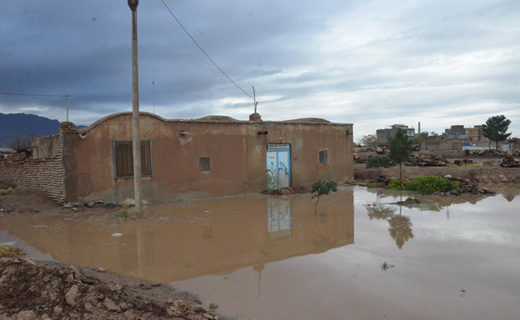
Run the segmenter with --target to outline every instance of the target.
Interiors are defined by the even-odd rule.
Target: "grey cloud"
[[[520,5],[517,1],[431,1],[390,3],[383,1],[227,1],[223,3],[211,1],[165,1],[205,50],[244,90],[251,93],[251,86],[255,86],[262,113],[277,121],[280,117],[297,118],[308,115],[354,123],[356,135],[370,133],[391,119],[418,119],[429,113],[446,117],[435,122],[437,132],[452,122],[467,118],[472,109],[483,104],[491,105],[489,112],[510,112],[514,135],[520,135],[520,117],[514,110],[518,108],[520,72],[519,51]],[[75,121],[86,124],[111,113],[131,110],[130,12],[125,1],[93,1],[24,0],[5,2],[0,15],[0,27],[3,33],[0,63],[0,92],[70,94]],[[138,9],[139,23],[140,94],[142,111],[156,110],[161,116],[175,118],[197,118],[224,108],[230,116],[238,118],[249,112],[250,100],[214,67],[184,33],[159,1],[141,1]],[[39,111],[41,115],[63,119],[64,101],[59,99],[0,96],[0,112],[15,112],[24,108]],[[228,106],[221,107],[222,101],[229,101]]]

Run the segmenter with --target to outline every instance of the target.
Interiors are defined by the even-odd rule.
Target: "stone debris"
[[[491,195],[496,193],[486,188],[481,187],[475,182],[468,179],[464,179],[459,177],[447,177],[445,176],[446,179],[453,181],[458,181],[459,183],[459,187],[457,190],[453,190],[445,193],[445,195],[452,195],[456,196],[464,193],[477,194],[484,194]]]
[[[485,150],[475,151],[465,150],[465,154],[468,155],[478,156],[489,157],[504,157],[509,155],[516,156],[520,156],[520,150],[515,150],[505,151],[493,149],[487,149]]]
[[[461,160],[455,160],[452,162],[456,165],[461,166],[466,165],[473,164],[473,160],[469,159],[463,159]]]
[[[277,190],[272,190],[268,189],[261,192],[262,194],[279,195],[299,194],[307,193],[311,190],[307,187],[291,187],[289,188],[285,187]]]
[[[412,155],[407,163],[404,164],[407,166],[414,166],[425,167],[429,166],[442,167],[447,166],[449,163],[445,156],[442,156],[430,154],[416,154]]]
[[[512,155],[508,155],[504,157],[500,163],[500,167],[511,168],[516,168],[520,167],[520,161],[516,160]]]
[[[407,199],[403,201],[399,201],[394,204],[396,204],[402,206],[413,206],[421,203],[420,201],[414,198],[407,198]]]
[[[15,319],[171,319],[218,319],[211,304],[209,310],[201,308],[194,299],[188,300],[179,298],[179,294],[174,294],[172,289],[166,286],[156,287],[156,290],[166,290],[168,296],[172,292],[170,298],[158,298],[155,292],[145,298],[139,288],[129,282],[116,283],[109,281],[104,281],[87,273],[82,269],[54,264],[38,264],[26,259],[14,259],[0,258],[0,320]]]

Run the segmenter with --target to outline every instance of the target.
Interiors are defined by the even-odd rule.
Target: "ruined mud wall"
[[[5,160],[0,160],[0,182],[10,184],[23,191],[33,191],[42,192],[55,201],[59,203],[65,202],[65,170],[63,162],[63,135],[59,134],[54,136],[38,138],[34,142],[35,148],[30,158],[23,154],[17,154]]]

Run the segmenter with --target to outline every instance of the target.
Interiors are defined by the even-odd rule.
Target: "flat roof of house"
[[[323,125],[323,124],[330,125],[353,126],[349,123],[334,123],[324,119],[316,118],[304,118],[280,121],[260,121],[238,120],[227,116],[217,115],[212,115],[194,119],[166,119],[154,114],[146,112],[140,112],[140,116],[149,116],[163,122],[178,123],[208,123],[231,124],[270,124],[275,123],[300,124]],[[131,116],[133,112],[124,112],[112,114],[100,119],[89,126],[78,130],[80,133],[86,133],[102,123],[114,118],[121,116]]]

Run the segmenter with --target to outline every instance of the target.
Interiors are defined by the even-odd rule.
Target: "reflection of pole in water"
[[[257,265],[253,266],[253,269],[258,272],[257,289],[257,297],[258,299],[260,295],[261,281],[261,272],[264,270],[265,266],[265,265],[261,264],[263,265]]]

